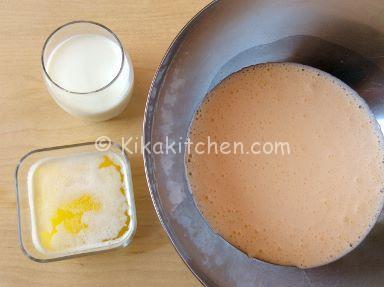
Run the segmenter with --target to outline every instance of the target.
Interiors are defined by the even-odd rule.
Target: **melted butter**
[[[46,231],[41,232],[41,242],[44,248],[52,249],[51,244],[52,237],[58,232],[58,226],[62,223],[66,231],[72,234],[77,234],[82,230],[87,228],[89,226],[87,224],[83,223],[82,218],[84,213],[92,211],[96,212],[101,209],[101,203],[95,200],[89,195],[84,195],[57,209],[56,215],[51,219],[52,229],[50,232]]]
[[[103,156],[103,161],[99,166],[100,169],[105,168],[112,167],[119,173],[121,184],[120,191],[125,197],[124,180],[124,176],[121,170],[121,166],[113,162],[108,156]],[[120,230],[118,234],[115,238],[109,239],[110,240],[114,240],[119,238],[125,234],[127,232],[130,220],[130,218],[127,212],[127,211],[123,214],[126,216],[126,220],[125,224]],[[107,241],[109,240],[104,240]]]
[[[124,176],[121,170],[121,166],[113,162],[108,156],[104,156],[103,159],[103,161],[99,166],[100,169],[104,168],[111,167],[115,168],[117,172],[118,172],[120,176],[120,180],[122,184],[121,188],[120,186],[120,191],[125,197],[125,191],[123,186],[124,180]]]
[[[61,251],[87,244],[107,242],[118,239],[126,234],[129,228],[130,218],[127,208],[126,196],[125,183],[122,167],[114,158],[107,155],[88,155],[78,158],[54,159],[43,163],[34,170],[32,184],[36,207],[35,215],[37,226],[36,235],[39,241],[38,246],[48,251]],[[106,216],[112,218],[108,221],[108,225],[104,219]],[[118,227],[114,222],[118,217]],[[74,197],[67,197],[73,193]]]
[[[104,242],[112,240],[115,240],[123,236],[128,230],[129,222],[130,222],[130,218],[127,211],[123,214],[126,216],[126,220],[125,224],[120,230],[117,236],[111,239],[105,240],[104,241]]]

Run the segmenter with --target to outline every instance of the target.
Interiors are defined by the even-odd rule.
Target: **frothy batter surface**
[[[382,207],[384,178],[382,136],[377,124],[366,104],[353,90],[329,74],[307,66],[288,63],[272,63],[250,67],[233,74],[218,85],[206,98],[193,121],[189,136],[192,142],[206,142],[209,135],[213,141],[243,142],[246,146],[253,142],[278,141],[290,142],[291,155],[274,154],[270,155],[262,154],[192,154],[186,157],[187,170],[192,191],[199,208],[213,229],[234,245],[250,256],[270,262],[306,268],[325,264],[343,255],[357,245],[367,235]]]

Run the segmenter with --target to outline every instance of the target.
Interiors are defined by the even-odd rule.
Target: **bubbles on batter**
[[[234,140],[248,142],[259,141],[288,140],[294,152],[287,158],[249,155],[196,155],[186,156],[186,169],[193,172],[189,179],[190,185],[200,210],[213,229],[229,242],[250,256],[275,263],[293,265],[303,268],[324,264],[341,256],[359,244],[369,231],[378,214],[383,198],[384,167],[383,136],[377,123],[365,102],[347,85],[326,73],[314,68],[292,63],[269,63],[245,68],[225,79],[209,93],[196,113],[188,135],[194,143],[210,136],[218,140]],[[359,181],[358,177],[373,179]],[[368,149],[374,151],[369,153],[360,152]],[[361,201],[366,205],[355,204]]]

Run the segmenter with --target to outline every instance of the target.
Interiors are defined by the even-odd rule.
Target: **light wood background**
[[[156,216],[150,198],[145,178],[141,154],[131,157],[138,218],[138,231],[130,247],[111,252],[53,263],[41,264],[33,262],[24,256],[18,246],[14,181],[14,172],[17,161],[24,154],[32,149],[94,140],[101,135],[106,135],[117,141],[123,136],[140,136],[142,132],[142,120],[147,93],[155,71],[171,41],[190,18],[209,2],[209,0],[74,0],[68,1],[0,0],[0,287],[17,286],[67,286],[91,287],[136,286],[201,286],[183,263],[167,238]],[[79,19],[96,21],[105,24],[117,34],[132,57],[135,71],[135,88],[133,97],[126,111],[116,119],[101,123],[87,123],[69,116],[56,105],[49,95],[42,82],[40,62],[40,54],[43,43],[51,31],[60,25],[70,21]]]

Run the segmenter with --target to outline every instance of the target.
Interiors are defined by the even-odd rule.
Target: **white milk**
[[[47,85],[50,92],[57,103],[66,111],[75,116],[92,120],[106,120],[116,116],[124,110],[130,98],[133,86],[133,81],[134,75],[131,61],[129,56],[124,55],[124,62],[122,70],[119,76],[115,79],[119,72],[121,65],[123,55],[120,47],[117,43],[104,36],[96,34],[82,34],[70,37],[58,44],[56,48],[52,51],[47,60],[46,69],[53,83],[47,79]],[[62,89],[58,88],[54,83],[58,84]],[[110,83],[109,87],[103,88]]]

